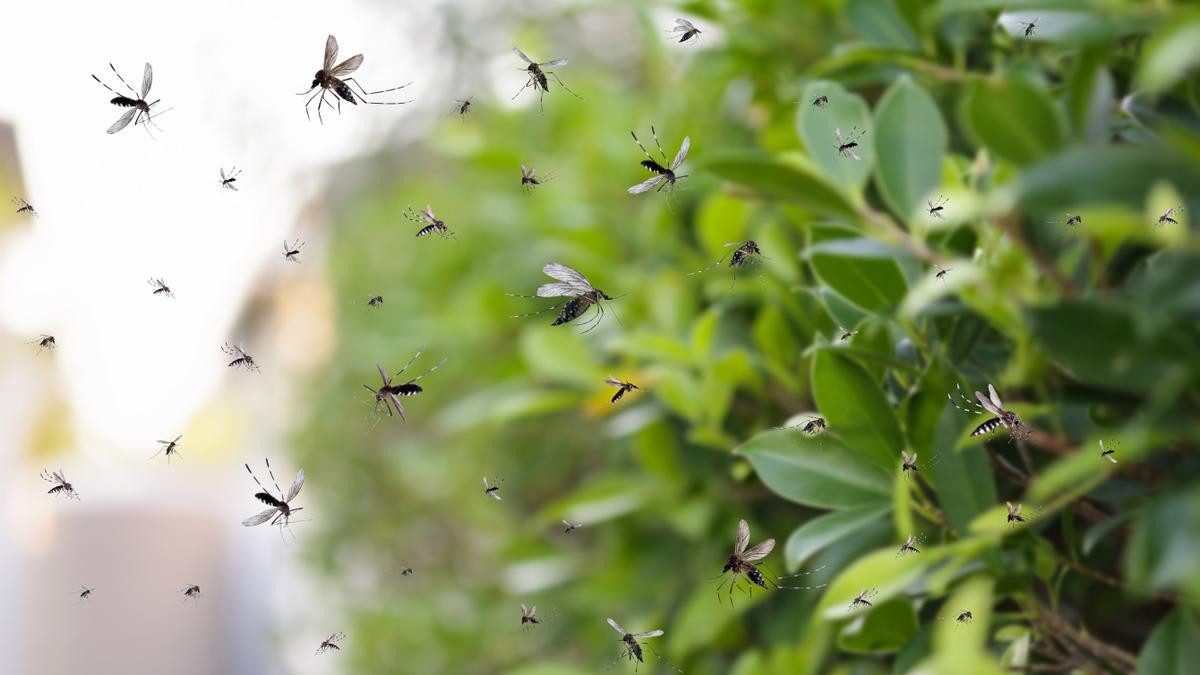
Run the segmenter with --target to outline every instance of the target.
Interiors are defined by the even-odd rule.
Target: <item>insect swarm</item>
[[[315,654],[321,654],[333,650],[340,651],[340,647],[338,643],[345,639],[345,634],[340,632],[332,634],[322,642],[316,650]]]
[[[485,496],[489,496],[498,501],[503,500],[499,493],[501,479],[495,477],[490,485],[488,479],[485,475],[483,478],[483,488],[482,492]]]
[[[553,179],[554,175],[551,173],[541,177],[536,176],[536,168],[532,167],[528,168],[523,164],[521,164],[521,185],[526,194],[530,193],[534,187],[538,186]]]
[[[43,470],[40,475],[42,479],[54,485],[48,490],[47,494],[61,496],[71,499],[79,500],[79,496],[76,490],[72,484],[66,480],[62,470],[51,472]]]
[[[593,287],[586,277],[577,271],[559,263],[548,263],[543,268],[543,272],[557,281],[541,285],[536,292],[536,296],[513,296],[529,298],[568,297],[568,301],[557,303],[537,312],[512,316],[518,318],[530,316],[561,307],[558,316],[550,325],[556,326],[568,323],[578,318],[594,305],[597,310],[593,318],[585,321],[583,332],[588,332],[597,326],[605,313],[601,301],[614,299],[603,291]]]
[[[771,588],[794,590],[809,590],[823,588],[824,586],[799,587],[781,586],[774,580],[762,573],[758,566],[764,564],[760,561],[773,551],[775,542],[773,538],[767,539],[748,549],[750,534],[748,523],[743,519],[738,522],[733,553],[728,556],[720,574],[717,578],[722,579],[717,588],[717,598],[720,603],[720,589],[728,584],[727,594],[731,607],[733,607],[732,592],[736,586],[741,591],[740,580],[743,576],[753,584],[767,590]],[[818,570],[807,572],[790,576],[801,576]],[[727,580],[723,579],[727,573],[731,575]],[[753,585],[748,589],[752,595]]]
[[[224,168],[220,168],[220,175],[221,179],[219,183],[222,187],[232,191],[238,191],[238,189],[234,183],[237,181],[237,176],[239,176],[242,171],[235,166],[231,168],[229,175],[227,175]]]
[[[948,199],[941,195],[940,194],[936,200],[927,200],[927,213],[932,217],[939,219],[944,219],[943,211],[946,203],[948,203]]]
[[[174,298],[174,294],[168,285],[160,278],[150,278],[147,283],[154,288],[152,295],[156,296],[161,295],[170,298]]]
[[[848,611],[863,607],[870,607],[874,605],[868,600],[878,594],[877,590],[873,588],[869,589],[862,589],[858,595],[852,600],[849,606]]]
[[[147,62],[144,67],[144,73],[140,94],[133,89],[123,78],[110,62],[110,68],[125,87],[133,94],[132,98],[119,93],[101,80],[96,75],[92,74],[94,80],[116,96],[110,100],[111,105],[130,109],[114,122],[107,130],[107,134],[114,134],[122,130],[132,122],[135,126],[140,123],[149,135],[149,127],[153,126],[161,131],[153,122],[153,118],[158,115],[151,115],[151,109],[159,103],[160,99],[148,103],[146,99],[153,82],[153,74],[151,65]]]
[[[1005,428],[1013,436],[1022,436],[1025,432],[1024,426],[1017,413],[1003,409],[1003,404],[993,385],[988,384],[990,398],[985,396],[979,391],[975,391],[975,395],[982,407],[975,406],[965,396],[959,387],[959,396],[968,407],[964,407],[955,402],[948,392],[947,396],[954,406],[963,411],[971,414],[990,413],[996,416],[983,422],[969,435],[973,437],[987,434],[1001,427]]]
[[[604,383],[617,388],[611,399],[611,403],[616,403],[628,392],[640,390],[638,386],[630,382],[623,381],[610,374]]]
[[[286,495],[279,487],[269,463],[269,459],[265,459],[265,463],[272,481],[276,489],[280,494],[280,499],[273,496],[262,484],[247,464],[243,464],[261,491],[254,494],[254,498],[271,507],[242,521],[243,526],[248,527],[256,526],[269,521],[271,525],[279,525],[281,530],[289,525],[291,515],[301,510],[304,507],[293,507],[289,504],[297,497],[304,483],[305,477],[303,469],[299,471]]]
[[[855,160],[861,160],[861,158],[855,153],[853,149],[859,146],[859,140],[866,134],[866,130],[861,131],[857,131],[856,127],[852,127],[850,131],[844,139],[840,132],[840,128],[835,128],[836,148],[838,155]]]
[[[283,255],[286,260],[295,263],[300,263],[298,256],[301,248],[305,245],[304,241],[297,239],[294,243],[290,244],[285,239],[283,243]]]
[[[631,136],[647,158],[641,161],[639,165],[656,175],[627,189],[629,194],[640,194],[651,190],[660,191],[665,187],[669,187],[669,192],[673,192],[677,181],[687,178],[686,174],[682,175],[675,173],[690,152],[690,137],[685,136],[679,150],[673,160],[667,166],[667,158],[657,137],[655,128],[652,124],[651,129],[653,138],[662,158],[661,164],[644,147],[632,130]]]
[[[698,42],[702,31],[694,26],[690,21],[682,18],[677,18],[673,27],[665,32],[681,35],[678,43]],[[672,39],[675,39],[673,34]]]
[[[381,378],[381,385],[377,390],[365,384],[361,385],[373,394],[374,399],[373,410],[377,415],[381,405],[387,416],[397,415],[404,421],[404,408],[399,398],[413,396],[423,392],[423,388],[415,382],[435,371],[446,362],[446,357],[417,377],[400,384],[394,384],[393,380],[408,370],[424,351],[422,346],[402,369],[390,376],[377,363],[377,369]]]
[[[253,357],[246,352],[242,344],[234,345],[227,342],[222,345],[222,351],[226,354],[235,358],[227,364],[227,367],[243,368],[249,371],[256,372],[260,372],[259,368],[255,362]]]
[[[340,115],[340,102],[344,100],[356,106],[359,101],[373,105],[402,105],[412,101],[389,102],[369,101],[365,97],[406,88],[410,83],[387,89],[369,92],[356,80],[351,76],[361,65],[364,58],[361,52],[334,66],[340,48],[336,39],[332,34],[327,37],[322,67],[315,74],[308,91],[296,93],[302,97],[317,90],[305,103],[306,118],[311,121],[309,107],[314,99],[318,99],[318,119],[322,125],[321,105],[335,107],[326,100],[327,93],[333,92],[337,106],[336,110]],[[354,83],[361,93],[353,91],[348,83]]]
[[[568,59],[560,59],[539,63],[535,62],[514,46],[511,51],[527,64],[524,69],[528,74],[528,78],[523,87],[512,97],[513,101],[526,89],[532,86],[534,90],[538,92],[539,102],[539,108],[544,111],[544,95],[549,92],[548,76],[552,76],[561,87],[579,100],[584,100],[580,96],[568,88],[554,71],[546,70],[547,67],[563,66],[568,64]]]
[[[455,238],[453,232],[449,230],[444,221],[437,218],[434,214],[430,205],[428,205],[422,210],[413,210],[412,207],[408,207],[405,212],[405,216],[409,219],[424,226],[415,234],[418,238],[432,233],[436,233],[443,238]]]
[[[35,209],[26,199],[19,197],[13,197],[11,201],[14,205],[18,206],[16,213],[19,214],[27,214],[32,217],[36,217],[37,213]]]
[[[639,633],[632,633],[627,631],[623,628],[612,618],[607,619],[608,624],[622,636],[620,639],[624,645],[624,649],[617,659],[626,658],[632,661],[635,660],[639,664],[644,662],[643,653],[643,646],[637,641],[664,635],[664,630],[655,630]]]
[[[1166,210],[1163,214],[1159,216],[1155,225],[1157,228],[1165,224],[1178,224],[1178,221],[1174,218],[1181,214],[1183,210],[1183,206],[1177,206]]]
[[[182,437],[182,435],[178,435],[174,440],[170,441],[157,440],[156,442],[164,446],[158,450],[152,458],[157,456],[164,453],[169,464],[172,456],[179,454],[178,446],[178,442]]]

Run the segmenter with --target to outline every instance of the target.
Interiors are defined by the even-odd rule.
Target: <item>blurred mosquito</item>
[[[235,166],[230,169],[230,173],[227,175],[224,168],[220,168],[220,173],[221,179],[220,183],[221,187],[234,191],[238,191],[238,189],[234,183],[237,181],[237,177],[242,171]]]
[[[183,603],[190,599],[195,600],[201,597],[200,587],[197,585],[190,585],[179,592],[184,596]]]
[[[690,21],[682,18],[677,18],[673,27],[666,32],[670,33],[680,35],[679,43],[698,42],[702,31],[694,26]],[[673,34],[672,39],[675,39]]]
[[[946,274],[952,270],[952,268],[941,268],[940,266],[934,265],[934,267],[938,270],[935,275],[935,280],[944,282]]]
[[[536,168],[532,167],[528,168],[523,163],[521,166],[521,184],[524,191],[528,193],[535,187],[540,185],[553,179],[554,175],[553,172],[539,178],[536,174]]]
[[[401,567],[401,575],[407,577],[413,575],[413,568],[405,566]]]
[[[857,160],[862,159],[855,153],[853,149],[860,146],[858,142],[866,133],[866,130],[861,131],[857,131],[856,127],[852,127],[847,136],[843,139],[839,128],[835,128],[836,147],[837,151],[840,156]]]
[[[964,395],[960,386],[958,390],[960,397],[967,407],[957,404],[948,392],[948,397],[954,406],[963,411],[972,414],[981,414],[990,413],[996,416],[983,422],[970,434],[972,437],[987,434],[1003,426],[1013,436],[1022,436],[1025,432],[1024,426],[1017,413],[1003,409],[1003,404],[994,387],[990,383],[988,387],[990,398],[986,396],[979,391],[975,391],[975,395],[982,407],[976,406]]]
[[[417,233],[415,237],[421,237],[429,234],[434,233],[443,238],[456,238],[454,234],[446,225],[444,221],[437,218],[434,214],[430,205],[426,205],[425,209],[419,210],[415,210],[408,206],[405,212],[405,216],[414,222],[424,225]]]
[[[586,277],[578,271],[559,263],[548,263],[543,268],[543,272],[557,281],[541,285],[536,292],[536,296],[526,296],[510,294],[515,297],[534,298],[567,297],[566,301],[557,303],[537,312],[516,315],[512,318],[531,316],[562,306],[558,315],[551,325],[556,326],[568,323],[582,316],[590,307],[595,306],[597,310],[592,318],[581,324],[587,327],[581,332],[589,332],[597,326],[605,313],[602,301],[615,299],[601,290],[593,287]]]
[[[405,420],[404,411],[400,398],[413,396],[423,392],[423,388],[415,383],[435,371],[446,362],[446,357],[417,377],[399,384],[394,384],[393,380],[408,370],[424,351],[422,346],[402,369],[390,376],[377,363],[377,370],[381,377],[381,385],[377,390],[365,384],[362,386],[374,395],[373,412],[378,414],[381,406],[385,414],[390,417],[394,414]]]
[[[1166,210],[1158,219],[1156,223],[1156,227],[1167,223],[1174,224],[1178,224],[1178,222],[1175,218],[1181,214],[1183,210],[1183,206],[1177,206]]]
[[[132,98],[119,93],[92,73],[92,78],[116,96],[110,100],[111,105],[130,109],[114,122],[107,130],[107,134],[114,134],[122,130],[132,122],[135,126],[139,123],[153,137],[149,130],[151,126],[161,131],[152,119],[162,113],[152,115],[151,110],[162,99],[157,99],[150,103],[146,99],[153,82],[153,74],[151,65],[147,62],[144,67],[144,73],[140,94],[129,85],[110,62],[110,68],[126,88],[133,94]]]
[[[848,611],[849,611],[862,607],[870,607],[874,605],[868,599],[878,594],[878,592],[874,587],[869,589],[862,589],[858,595],[851,601]]]
[[[823,417],[815,416],[806,421],[801,428],[803,432],[811,436],[817,435],[823,432],[827,427],[827,422]]]
[[[94,588],[89,588],[81,585],[78,595],[79,601],[78,599],[77,603],[86,600],[90,600],[91,596],[94,591]]]
[[[346,637],[344,633],[338,632],[333,634],[332,634],[322,642],[314,654],[321,654],[333,650],[340,651],[340,646],[337,645]]]
[[[971,611],[967,610],[960,610],[955,619],[957,625],[968,625],[973,623],[973,615]]]
[[[727,242],[724,247],[736,247],[731,256],[727,254],[714,263],[705,268],[688,274],[688,276],[701,274],[722,264],[726,258],[730,257],[729,269],[733,270],[733,278],[730,285],[731,290],[736,281],[738,272],[767,258],[754,240],[748,240],[743,242]]]
[[[1013,526],[1018,523],[1025,523],[1027,519],[1020,515],[1023,505],[1019,503],[1015,506],[1010,502],[1006,501],[1007,511],[1007,523]]]
[[[456,104],[454,110],[460,117],[464,117],[471,112],[472,101],[474,97],[469,97],[464,100],[455,99],[454,101]]]
[[[18,206],[16,213],[18,214],[27,213],[32,217],[36,217],[37,213],[35,209],[26,199],[19,197],[13,197],[11,201],[14,205]]]
[[[162,295],[171,298],[175,298],[172,291],[161,278],[152,278],[148,280],[148,284],[154,288],[151,295]]]
[[[1029,37],[1035,34],[1037,21],[1039,21],[1041,17],[1036,17],[1033,21],[1029,22],[1023,21],[1017,21],[1018,25],[1025,26],[1023,30],[1023,37]]]
[[[514,46],[512,51],[521,59],[527,63],[525,69],[529,75],[527,81],[523,86],[513,97],[514,101],[525,89],[531,87],[538,92],[540,109],[544,110],[543,100],[545,93],[549,92],[548,76],[552,76],[561,87],[579,100],[584,100],[580,96],[568,88],[554,71],[545,70],[546,67],[564,66],[568,64],[568,59],[560,59],[539,63],[535,62]]]
[[[224,353],[235,358],[227,364],[227,367],[243,368],[249,371],[260,372],[259,368],[255,362],[252,356],[246,353],[242,344],[234,345],[227,342],[221,348]]]
[[[170,441],[158,440],[155,442],[163,446],[163,447],[151,457],[155,457],[159,454],[164,454],[169,463],[172,456],[179,454],[178,445],[179,440],[183,437],[179,434],[175,439]]]
[[[723,580],[717,585],[717,598],[720,603],[720,589],[728,584],[727,594],[731,607],[733,607],[732,593],[735,588],[741,590],[740,579],[743,575],[753,584],[767,590],[771,588],[791,590],[810,590],[822,588],[826,585],[800,587],[780,586],[775,579],[763,574],[759,567],[764,564],[762,560],[773,551],[775,543],[773,538],[767,539],[748,549],[750,534],[748,523],[743,518],[738,524],[733,553],[728,557],[718,578]],[[819,569],[779,578],[788,578],[810,574],[820,570]],[[732,574],[727,581],[722,578],[727,574]],[[752,595],[753,585],[748,588]]]
[[[1099,440],[1100,453],[1100,457],[1109,461],[1114,464],[1117,464],[1114,454],[1116,449],[1106,449],[1102,439]]]
[[[527,630],[533,626],[542,623],[535,617],[536,611],[536,605],[530,608],[523,604],[520,605],[522,610],[521,623],[523,629]]]
[[[857,334],[860,331],[851,331],[839,325],[839,329],[841,332],[839,339],[842,342],[847,341],[851,337]]]
[[[612,404],[618,402],[626,393],[639,390],[641,389],[631,382],[626,382],[621,380],[610,374],[604,383],[617,388],[611,399]]]
[[[503,500],[499,493],[501,480],[495,477],[490,485],[488,479],[485,475],[483,478],[483,484],[484,488],[482,492],[485,496],[489,496],[498,501]]]
[[[939,219],[944,219],[943,211],[946,203],[948,203],[948,199],[941,195],[940,194],[936,200],[927,200],[927,211],[930,216]]]
[[[644,663],[643,652],[643,646],[637,641],[664,635],[664,630],[655,630],[639,633],[631,633],[622,628],[613,618],[608,618],[607,621],[612,628],[622,635],[621,640],[624,644],[624,649],[617,659],[626,658],[632,661],[636,660],[638,664]]]
[[[690,149],[690,137],[685,136],[679,150],[672,161],[667,166],[667,158],[657,137],[655,127],[651,126],[652,136],[662,158],[661,164],[648,152],[632,130],[631,135],[647,159],[640,162],[641,166],[656,175],[627,189],[629,194],[640,194],[651,190],[660,191],[664,188],[668,188],[669,192],[673,192],[677,181],[687,178],[686,174],[680,175],[675,172],[686,158]]]
[[[928,469],[938,463],[940,458],[935,457],[933,460],[922,464],[918,462],[918,454],[914,452],[910,454],[906,451],[902,451],[902,464],[901,462],[902,474],[909,476],[917,475],[921,470]]]
[[[382,295],[373,295],[368,298],[366,303],[368,307],[373,308],[377,308],[382,307],[384,303],[384,299]]]
[[[901,557],[909,553],[920,553],[920,550],[915,545],[918,539],[915,535],[909,535],[906,540],[901,546],[897,553],[897,557]]]
[[[824,108],[828,105],[829,101],[827,95],[819,95],[814,97],[811,103],[812,106],[818,108]]]
[[[289,504],[297,497],[304,483],[305,475],[302,468],[298,473],[285,496],[274,476],[268,459],[265,459],[266,467],[273,483],[280,495],[278,499],[266,489],[247,464],[243,464],[248,472],[259,487],[261,491],[254,494],[254,498],[271,507],[241,522],[246,527],[253,527],[269,521],[271,525],[279,525],[281,529],[289,527],[291,515],[303,509],[303,507],[293,507]]]
[[[62,471],[50,472],[44,469],[40,475],[42,479],[54,485],[46,494],[61,496],[79,501],[79,496],[76,490],[72,484],[66,480]]]
[[[359,101],[367,104],[378,105],[402,105],[412,101],[386,102],[368,101],[365,97],[406,88],[410,83],[387,89],[369,92],[356,80],[351,76],[361,65],[364,58],[362,54],[357,54],[334,66],[339,50],[337,39],[332,35],[328,35],[326,42],[322,69],[316,72],[308,91],[297,93],[302,96],[319,90],[306,100],[305,106],[306,116],[311,122],[311,115],[309,109],[311,102],[319,96],[318,107],[319,122],[323,124],[321,110],[322,104],[334,108],[326,99],[326,95],[332,91],[337,105],[336,111],[340,114],[340,102],[344,100],[356,106]],[[356,93],[348,84],[353,82],[360,91]]]
[[[52,351],[56,348],[56,340],[54,336],[42,334],[38,340],[35,340],[39,347],[38,354],[44,349]]]
[[[298,239],[290,245],[285,238],[283,245],[283,253],[285,260],[296,263],[300,262],[298,258],[301,248],[305,245],[304,241]]]
[[[564,534],[569,534],[583,525],[576,523],[571,523],[563,518],[562,522],[564,526]]]

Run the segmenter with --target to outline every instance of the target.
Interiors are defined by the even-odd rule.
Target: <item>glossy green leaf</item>
[[[831,348],[819,351],[813,359],[812,374],[813,393],[819,409],[833,431],[852,449],[884,471],[889,473],[898,467],[897,461],[904,446],[900,429],[892,404],[888,401],[879,385],[866,370]]]
[[[844,244],[854,240],[853,232],[842,228],[823,226],[810,227],[810,242],[815,248],[807,254],[810,265],[820,280],[846,299],[868,312],[883,312],[899,304],[907,291],[907,284],[895,260],[884,256],[874,250],[861,252],[850,249],[840,249],[830,253],[827,248],[835,243]]]
[[[789,570],[795,569],[811,557],[837,541],[854,536],[886,516],[891,510],[891,504],[870,503],[864,505],[822,515],[810,520],[793,531],[787,540],[784,550],[786,565]]]
[[[890,496],[889,475],[849,449],[838,439],[829,434],[811,437],[798,430],[772,430],[757,435],[737,449],[736,453],[747,458],[764,484],[777,494],[791,501],[813,507],[836,509],[886,502]]]
[[[877,604],[875,608],[860,619],[849,623],[838,635],[837,644],[841,650],[852,653],[883,654],[896,652],[903,648],[918,632],[919,626],[916,614],[910,601],[905,598],[899,598],[882,604]]]
[[[1194,16],[1189,19],[1167,24],[1153,36],[1146,47],[1146,56],[1141,62],[1137,75],[1138,89],[1154,92],[1166,89],[1200,64],[1200,17]]]
[[[1049,156],[1061,145],[1063,138],[1061,123],[1057,112],[1047,94],[1039,88],[1017,78],[974,82],[968,91],[963,108],[970,131],[992,152],[998,156],[1020,165],[1027,165]]]
[[[1126,566],[1126,578],[1132,586],[1143,591],[1177,591],[1189,596],[1193,602],[1200,602],[1200,576],[1197,572],[1197,562],[1200,558],[1200,493],[1193,490],[1161,497],[1147,505],[1135,522],[1133,535],[1128,544]]]
[[[900,218],[907,220],[917,214],[927,194],[934,190],[941,182],[941,160],[946,151],[948,140],[948,132],[936,103],[929,94],[907,76],[901,76],[887,91],[876,107],[876,134],[875,147],[878,154],[875,179],[881,195],[890,207]]]
[[[715,175],[763,197],[788,201],[820,213],[852,217],[858,212],[850,200],[841,190],[822,175],[819,169],[801,161],[785,162],[770,155],[752,152],[723,152],[708,156],[701,166]]]
[[[1195,610],[1181,605],[1173,611],[1154,630],[1138,655],[1137,671],[1138,675],[1189,675],[1196,671],[1196,651],[1200,643],[1200,618]]]
[[[967,531],[972,520],[979,514],[995,506],[998,502],[993,476],[985,451],[977,445],[957,451],[956,446],[970,420],[968,416],[957,409],[947,401],[938,420],[933,439],[933,452],[936,460],[929,470],[935,478],[938,499],[950,523],[960,534]]]
[[[913,51],[919,50],[920,45],[918,39],[901,16],[893,0],[850,0],[844,9],[855,31],[870,43],[878,46]]]
[[[826,177],[844,190],[855,193],[861,191],[874,164],[875,156],[872,122],[867,105],[859,95],[850,92],[837,82],[819,80],[807,84],[803,89],[796,116],[796,128],[809,156]],[[856,160],[838,153],[835,131],[839,129],[845,141],[853,128],[867,133],[858,140],[859,146],[852,150],[862,159]],[[828,97],[828,104],[823,107],[811,106],[811,100],[822,95]]]

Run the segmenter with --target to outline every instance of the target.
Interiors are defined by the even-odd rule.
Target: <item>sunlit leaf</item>
[[[794,502],[820,508],[843,508],[885,502],[890,498],[890,481],[886,473],[846,447],[841,441],[829,434],[812,438],[797,430],[774,430],[758,434],[735,451],[749,460],[763,483],[778,495]]]

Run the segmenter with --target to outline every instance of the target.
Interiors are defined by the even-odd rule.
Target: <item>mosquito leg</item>
[[[408,369],[419,357],[423,352],[425,347],[423,345],[414,355],[406,365],[402,369],[392,376],[393,379],[397,377]]]
[[[93,74],[92,78],[112,93],[119,95],[121,95],[106,84]]]
[[[534,78],[530,77],[521,89],[513,96],[511,100],[515,100],[520,94],[534,82]]]
[[[366,91],[364,87],[354,78],[348,78],[342,81],[348,82],[352,82],[357,86],[364,96],[376,95],[402,89],[410,86],[412,82],[407,83],[399,86],[377,91]],[[364,98],[360,97],[364,102],[372,104],[397,105],[408,103],[412,101],[394,102],[390,103],[380,102],[374,102],[368,101]]]
[[[583,98],[568,88],[554,72],[550,71],[545,71],[548,75],[553,76],[560,86],[581,101],[584,100]]]
[[[655,161],[652,155],[650,155],[637,137],[635,133],[631,131],[631,135],[640,149],[641,149],[645,156],[646,156],[653,161]]]
[[[664,161],[662,166],[668,167],[670,166],[669,161],[657,137],[655,127],[651,125],[652,136],[659,151]]]
[[[285,493],[281,490],[278,484],[276,479],[273,474],[273,471],[269,463],[269,458],[265,459],[266,465],[268,469],[269,474],[275,486],[281,497],[283,497]]]

